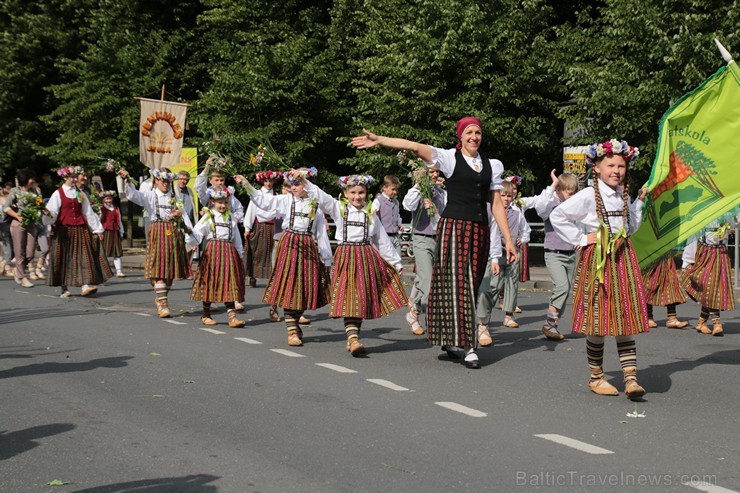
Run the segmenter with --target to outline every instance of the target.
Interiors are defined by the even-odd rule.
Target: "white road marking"
[[[151,314],[135,312],[135,314],[146,317],[151,317]]]
[[[108,311],[113,311],[117,310],[115,308],[107,307],[98,307],[98,309]]]
[[[716,485],[710,484],[703,482],[684,482],[682,485],[694,488],[698,490],[703,491],[709,493],[739,493],[734,490],[727,489]]]
[[[585,452],[591,454],[612,454],[615,452],[598,447],[578,440],[556,434],[536,434],[535,436],[563,445]]]
[[[187,325],[187,323],[186,322],[182,322],[173,320],[164,320],[165,322],[176,325]]]
[[[256,345],[258,344],[262,344],[262,342],[252,339],[244,337],[235,337],[234,339],[244,342],[248,344]]]
[[[305,357],[304,355],[291,351],[284,349],[271,349],[271,351],[276,352],[276,353],[291,357]]]
[[[39,296],[41,297],[45,297],[49,298],[58,299],[60,298],[60,296],[56,296],[44,294],[40,294]]]
[[[316,363],[317,366],[319,366],[341,373],[357,373],[357,371],[341,366],[329,363]]]
[[[200,330],[205,331],[210,333],[219,335],[226,334],[226,332],[210,328],[200,328]]]
[[[484,412],[452,402],[439,401],[441,402],[435,402],[435,404],[448,409],[468,415],[474,417],[485,417],[489,414]]]
[[[29,294],[31,293],[27,291],[19,290],[17,288],[16,292],[25,294]]]
[[[409,391],[409,389],[395,384],[387,380],[381,379],[366,379],[366,381],[396,391]]]

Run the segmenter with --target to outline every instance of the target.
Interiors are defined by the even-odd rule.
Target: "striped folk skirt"
[[[530,280],[530,273],[528,259],[528,243],[522,243],[521,248],[519,254],[520,256],[519,261],[520,269],[519,282],[525,282]]]
[[[247,272],[251,272],[253,278],[268,279],[271,277],[272,269],[272,252],[274,244],[274,233],[275,225],[271,223],[262,223],[256,222],[252,234],[249,239],[251,254],[251,269],[247,268]]]
[[[144,277],[151,279],[162,279],[167,280],[190,278],[192,272],[186,248],[183,234],[175,223],[167,221],[152,221],[148,232],[147,253]]]
[[[671,304],[681,304],[687,301],[685,293],[681,286],[674,259],[672,254],[666,254],[646,269],[643,273],[643,279],[645,286],[645,291],[648,304],[655,306],[667,306]]]
[[[408,300],[401,281],[395,269],[385,261],[377,250],[369,244],[340,244],[336,249],[332,271],[332,284],[330,310],[330,317],[351,317],[365,319],[375,319],[387,315],[400,308],[407,306]]]
[[[233,243],[225,240],[210,239],[207,243],[198,265],[190,295],[190,299],[208,302],[225,302],[244,301],[245,288],[243,263]]]
[[[573,283],[573,332],[587,335],[602,336],[626,336],[648,331],[647,302],[641,274],[636,256],[628,238],[621,247],[613,250],[607,258],[604,270],[604,283],[599,283],[596,278],[597,262],[595,245],[589,245],[582,250],[577,260],[575,277]]]
[[[489,229],[487,224],[464,220],[442,217],[438,227],[436,251],[433,267],[428,306],[427,325],[429,343],[436,345],[448,345],[462,347],[477,347],[476,304],[480,285],[485,273],[489,251]]]
[[[102,250],[101,243],[97,236],[92,234],[87,225],[77,226],[56,225],[53,230],[50,251],[50,265],[47,283],[50,286],[70,286],[97,285],[102,283],[113,276],[105,254]]]
[[[119,231],[111,230],[105,230],[103,235],[102,246],[105,255],[110,258],[120,258],[123,254],[122,241],[121,236]]]
[[[732,282],[730,258],[727,247],[723,245],[713,246],[698,243],[695,263],[685,269],[681,278],[681,284],[691,298],[705,307],[722,311],[735,310],[734,293]]]
[[[330,280],[326,269],[320,258],[315,239],[311,234],[303,234],[286,231],[282,235],[277,245],[273,270],[262,298],[263,302],[269,305],[276,305],[289,310],[315,310],[326,305],[331,298],[330,287]]]

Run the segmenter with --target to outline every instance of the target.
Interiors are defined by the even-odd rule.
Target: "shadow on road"
[[[127,360],[133,359],[133,356],[116,356],[118,357],[101,358],[79,363],[75,362],[64,363],[48,362],[16,367],[0,371],[0,379],[24,376],[74,372],[88,371],[100,368],[121,368],[128,365]]]
[[[4,314],[0,321],[0,325],[7,325],[36,320],[72,317],[87,315],[96,315],[100,312],[90,309],[84,309],[66,310],[59,307],[50,307],[41,309],[37,308],[32,309],[14,310]]]
[[[162,478],[152,479],[147,479],[123,483],[119,483],[78,490],[76,490],[72,493],[174,493],[216,493],[218,490],[216,486],[207,484],[220,478],[217,476],[202,474],[179,477]]]
[[[0,431],[0,461],[8,459],[30,450],[40,445],[36,440],[40,438],[46,437],[66,432],[75,429],[75,425],[68,423],[58,423],[52,424],[36,426],[18,431],[8,432]]]

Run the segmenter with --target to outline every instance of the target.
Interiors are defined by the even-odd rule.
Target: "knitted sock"
[[[362,319],[360,318],[355,318],[346,317],[344,320],[345,331],[347,338],[348,343],[359,339],[360,327],[361,327]]]
[[[701,307],[700,318],[701,318],[708,321],[710,313],[710,309],[707,307],[703,306]]]
[[[546,326],[547,330],[554,331],[556,331],[558,325],[558,321],[559,319],[558,314],[550,311],[548,311],[546,319]]]
[[[202,317],[206,318],[210,318],[211,316],[211,302],[204,302],[206,301],[202,302]]]
[[[122,259],[119,257],[114,257],[113,262],[117,273],[122,272]]]
[[[617,337],[617,349],[620,361],[621,368],[625,374],[625,380],[636,380],[637,363],[636,354],[636,343],[633,337]]]
[[[157,301],[166,300],[168,296],[169,289],[166,283],[162,282],[162,283],[154,283],[155,299]]]
[[[653,311],[653,305],[649,304],[647,304],[647,308],[648,318],[652,321],[654,316]]]
[[[300,328],[299,324],[299,320],[303,312],[304,311],[289,310],[285,309],[284,312],[284,316],[287,330],[290,334],[293,331],[297,332]]]
[[[603,367],[604,339],[601,337],[588,336],[586,341],[587,347],[587,355],[589,370],[591,375],[591,379],[598,379],[604,376]]]
[[[710,309],[709,312],[709,316],[713,322],[721,322],[720,315],[720,310]]]
[[[676,304],[668,304],[667,307],[667,317],[670,318],[675,318],[677,314],[676,309]]]

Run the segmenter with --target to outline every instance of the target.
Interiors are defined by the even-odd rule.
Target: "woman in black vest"
[[[500,161],[483,157],[478,151],[482,138],[481,121],[474,117],[466,117],[457,122],[458,145],[456,149],[441,149],[403,139],[392,138],[376,135],[363,129],[364,135],[353,138],[352,144],[362,150],[378,145],[415,152],[425,163],[434,163],[446,179],[447,203],[438,226],[436,251],[429,297],[427,320],[429,342],[441,346],[451,358],[460,358],[462,350],[467,350],[464,360],[468,368],[480,368],[476,349],[478,345],[475,312],[478,289],[486,269],[489,251],[489,218],[486,203],[490,200],[493,216],[506,240],[509,262],[516,261],[516,252],[510,237],[504,208],[500,196],[503,166]],[[493,273],[498,274],[498,264],[492,264]]]

